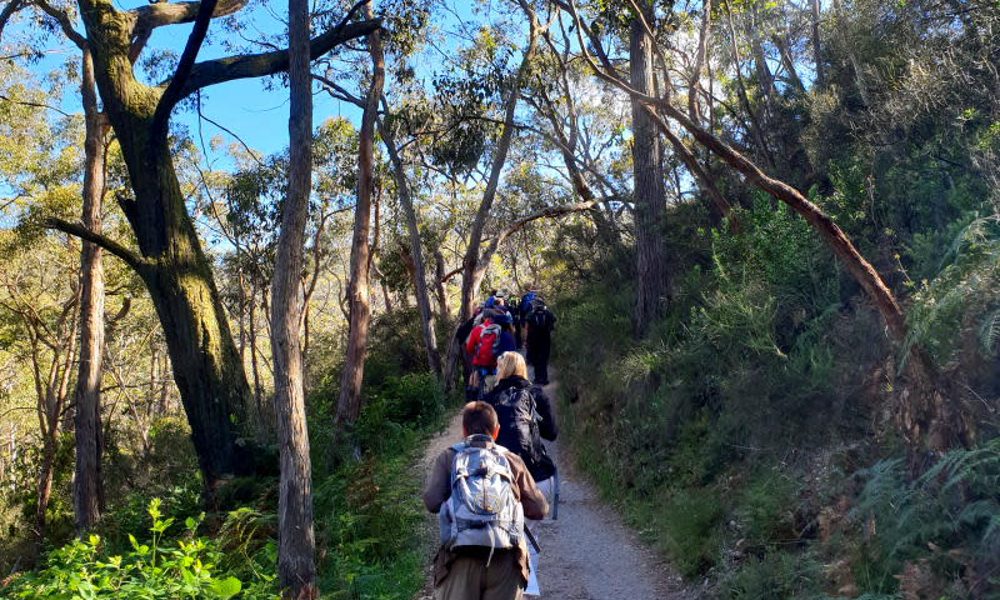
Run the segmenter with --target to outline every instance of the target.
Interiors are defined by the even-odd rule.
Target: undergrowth
[[[760,198],[753,210],[741,212],[742,233],[723,236],[704,230],[699,248],[688,248],[688,265],[676,276],[670,309],[641,341],[629,336],[632,290],[612,280],[590,282],[586,290],[569,290],[554,304],[561,309],[556,354],[562,388],[562,421],[577,462],[647,542],[666,555],[682,574],[698,582],[707,580],[713,597],[737,599],[920,598],[947,599],[996,598],[1000,577],[1000,455],[994,417],[983,415],[980,447],[952,452],[914,480],[886,410],[899,366],[882,333],[882,325],[804,222]],[[996,303],[990,291],[996,270],[994,223],[980,220],[962,229],[954,251],[939,268],[941,279],[925,283],[910,314],[915,340],[930,346],[943,364],[962,364],[965,386],[972,394],[995,395]]]

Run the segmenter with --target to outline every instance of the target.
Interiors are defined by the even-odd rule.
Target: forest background
[[[653,546],[710,595],[728,598],[991,598],[1000,581],[1000,364],[1000,4],[992,0],[486,1],[406,0],[350,4],[206,0],[201,3],[10,0],[0,8],[0,246],[0,556],[1,594],[16,597],[109,597],[145,593],[173,597],[271,597],[283,590],[305,597],[411,598],[422,586],[426,552],[414,465],[424,440],[456,405],[462,375],[453,333],[490,289],[541,289],[560,319],[556,338],[562,414],[577,466],[592,477]],[[315,547],[285,547],[295,517],[315,528]]]

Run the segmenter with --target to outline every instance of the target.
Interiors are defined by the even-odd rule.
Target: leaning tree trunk
[[[81,319],[79,368],[75,394],[75,420],[76,466],[74,481],[74,504],[77,532],[82,533],[92,528],[100,517],[102,506],[101,458],[102,448],[100,414],[100,395],[104,341],[104,284],[101,249],[97,244],[83,241],[81,257]],[[94,232],[101,233],[101,208],[105,187],[104,143],[106,132],[104,116],[98,110],[93,62],[89,49],[83,52],[81,85],[85,119],[85,162],[83,192],[83,225]]]
[[[357,421],[361,407],[361,393],[371,313],[370,305],[369,274],[371,205],[374,182],[374,159],[375,123],[384,81],[384,61],[379,32],[369,35],[369,48],[374,66],[373,77],[366,101],[359,137],[359,154],[358,195],[356,207],[350,267],[351,271],[348,294],[350,305],[350,319],[348,343],[341,383],[336,416],[336,423],[340,429]]]
[[[869,297],[886,324],[888,336],[892,341],[908,349],[908,367],[914,383],[912,394],[901,394],[902,405],[897,410],[897,421],[911,448],[919,451],[925,449],[939,453],[957,445],[970,445],[975,432],[955,404],[957,394],[949,394],[949,383],[944,381],[927,352],[918,344],[907,345],[908,331],[905,316],[895,296],[875,268],[858,250],[852,241],[830,216],[791,185],[767,174],[755,163],[691,119],[689,115],[675,107],[669,99],[641,92],[616,75],[614,67],[593,30],[584,25],[574,7],[568,7],[574,18],[585,59],[600,78],[626,92],[633,101],[640,101],[660,129],[669,129],[667,122],[660,114],[677,122],[700,144],[746,178],[749,183],[785,204],[807,221]],[[592,47],[598,55],[602,65],[597,64],[588,50]],[[584,44],[584,34],[589,38],[591,46]]]
[[[275,386],[274,405],[280,457],[278,522],[279,528],[278,573],[287,598],[308,599],[317,597],[311,480],[310,447],[306,422],[303,355],[300,340],[303,306],[300,276],[304,260],[305,227],[311,190],[312,150],[312,105],[309,48],[310,20],[308,0],[289,0],[290,96],[290,115],[289,119],[290,149],[287,198],[283,208],[272,287],[271,323]]]
[[[429,367],[434,374],[440,378],[442,374],[441,360],[438,347],[426,275],[426,265],[421,242],[418,222],[404,166],[391,132],[380,124],[380,133],[390,159],[398,193],[398,197],[404,213],[410,241],[410,252],[413,262],[414,271],[413,275],[417,305],[420,313],[422,330]]]
[[[633,157],[636,252],[636,270],[637,292],[634,316],[636,332],[642,335],[660,312],[663,300],[668,292],[668,283],[665,248],[662,229],[666,203],[659,137],[653,121],[640,102],[632,99],[633,141],[632,153]],[[643,93],[654,94],[653,40],[648,36],[640,19],[635,17],[630,24],[630,77],[632,86]],[[652,19],[651,6],[644,2],[643,7],[647,21]]]

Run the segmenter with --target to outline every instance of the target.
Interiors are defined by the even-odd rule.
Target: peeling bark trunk
[[[339,395],[336,417],[337,428],[342,431],[345,426],[353,424],[359,416],[361,407],[361,392],[367,348],[370,319],[369,261],[370,255],[369,238],[371,223],[371,207],[374,184],[374,135],[378,106],[384,83],[384,60],[379,32],[374,32],[369,38],[369,49],[373,62],[373,77],[366,101],[359,138],[359,151],[358,196],[356,208],[352,244],[348,297],[350,306],[350,322],[347,348]]]
[[[300,340],[303,305],[300,278],[304,262],[305,227],[312,184],[312,105],[309,48],[310,18],[308,0],[289,0],[290,96],[290,115],[289,119],[290,149],[287,198],[282,210],[281,229],[277,246],[272,293],[271,331],[275,386],[274,405],[280,460],[278,523],[278,571],[285,598],[308,599],[317,598],[311,481],[311,464],[305,408],[303,355]]]
[[[76,409],[75,414],[76,466],[74,481],[74,505],[77,531],[80,535],[94,526],[100,517],[102,501],[101,461],[102,447],[100,415],[100,396],[104,342],[104,281],[101,249],[95,244],[83,241],[81,256],[81,307],[80,360],[75,396]],[[98,233],[102,231],[101,208],[105,187],[105,163],[104,144],[106,129],[104,118],[98,110],[92,57],[89,51],[83,51],[81,85],[85,118],[85,158],[82,223],[90,230]]]
[[[662,228],[666,205],[663,170],[660,160],[661,149],[655,125],[640,102],[632,100],[633,141],[632,152],[633,158],[636,253],[637,289],[634,319],[635,331],[641,336],[660,312],[669,287]],[[643,93],[654,94],[653,40],[647,35],[639,18],[634,18],[630,25],[630,77],[632,86]],[[647,1],[643,6],[647,21],[652,22],[652,7]]]

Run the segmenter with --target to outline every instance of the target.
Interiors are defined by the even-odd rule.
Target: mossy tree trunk
[[[138,254],[85,227],[52,219],[48,224],[98,244],[133,267],[146,284],[164,331],[176,383],[186,412],[207,491],[212,492],[221,481],[253,469],[247,427],[247,412],[252,396],[208,260],[188,212],[169,150],[168,124],[171,111],[181,99],[204,87],[230,80],[274,74],[288,69],[288,50],[195,62],[212,18],[237,11],[246,4],[245,0],[206,0],[200,3],[158,3],[120,12],[110,0],[78,0],[86,34],[85,42],[93,55],[96,82],[108,119],[121,147],[135,198],[119,200],[140,247]],[[194,26],[172,79],[160,86],[147,86],[137,80],[132,67],[154,27],[193,22]],[[310,41],[310,56],[314,58],[348,40],[365,35],[380,25],[374,20],[348,24],[346,17],[338,26]],[[77,36],[65,15],[55,15],[69,37]]]

